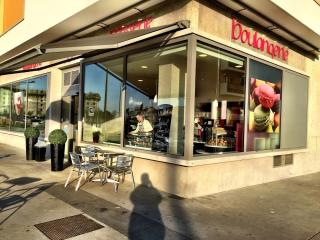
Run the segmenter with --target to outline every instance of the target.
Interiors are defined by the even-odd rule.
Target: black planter
[[[38,161],[45,161],[46,153],[46,147],[35,147],[35,160]]]
[[[34,146],[37,142],[37,139],[39,138],[26,138],[26,160],[34,160],[35,158],[35,150]]]
[[[93,135],[93,143],[99,143],[99,135]]]
[[[51,162],[51,171],[62,171],[63,169],[64,160],[64,156],[65,144],[50,144]]]

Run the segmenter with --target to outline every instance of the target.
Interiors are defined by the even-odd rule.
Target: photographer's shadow
[[[163,240],[165,235],[165,226],[164,226],[159,208],[159,204],[162,202],[162,197],[160,193],[157,189],[153,187],[148,174],[144,173],[141,177],[141,184],[131,193],[130,198],[131,202],[134,204],[134,208],[130,217],[130,220],[128,232],[128,236],[130,240],[136,239],[157,240]]]

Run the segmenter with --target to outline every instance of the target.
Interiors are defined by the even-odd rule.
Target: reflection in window
[[[186,54],[186,45],[177,45],[179,46],[167,47],[134,55],[128,57],[125,112],[126,116],[125,131],[125,145],[131,147],[170,153],[170,154],[183,155],[184,149],[184,103],[186,68],[187,59]]]
[[[275,149],[280,148],[280,106],[281,108],[282,71],[267,65],[251,60],[250,63],[250,77],[251,85],[250,83],[249,116],[248,136],[247,145],[247,151],[257,151]]]
[[[27,127],[31,126],[36,127],[40,130],[41,135],[44,135],[45,126],[46,106],[46,99],[47,81],[47,77],[45,76],[40,76],[42,77],[35,78],[28,80],[28,97],[27,104],[28,102],[26,117],[27,123]]]
[[[122,81],[123,59],[117,59],[111,61],[86,65],[85,68],[84,95],[84,111],[83,134],[83,140],[91,142],[103,142],[120,144],[121,127],[120,108],[120,101]]]
[[[12,101],[11,118],[12,122],[11,123],[11,128],[9,128],[13,131],[24,131],[25,127],[25,115],[27,103],[26,105],[26,99],[27,81],[22,81],[12,84]]]
[[[238,152],[243,151],[244,106],[244,102],[245,96],[244,92],[245,88],[245,59],[223,51],[218,49],[209,48],[200,44],[197,49],[196,78],[195,101],[194,136],[194,154],[222,153],[225,152]]]
[[[5,86],[1,86],[0,89],[0,128],[3,129],[9,130],[10,122],[10,115],[11,97],[11,85],[7,85]]]
[[[38,127],[41,135],[45,134],[46,99],[47,83],[47,76],[42,76],[27,80],[18,82],[4,86],[0,86],[0,128],[9,130],[14,131],[23,132],[25,128],[25,124],[27,127],[31,126]]]

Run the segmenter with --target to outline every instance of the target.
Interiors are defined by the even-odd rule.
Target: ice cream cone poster
[[[250,94],[249,105],[249,121],[248,144],[248,151],[257,150],[265,150],[279,148],[280,136],[279,134],[280,130],[280,117],[281,95],[281,81],[276,83],[272,83],[267,81],[254,78],[251,78]],[[261,141],[262,137],[266,140]]]
[[[13,94],[15,110],[16,115],[19,116],[23,113],[23,105],[24,105],[23,101],[24,95],[23,97],[23,92],[17,92],[13,93]]]

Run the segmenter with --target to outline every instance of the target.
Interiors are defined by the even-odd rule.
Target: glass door
[[[67,156],[69,152],[73,152],[74,151],[77,138],[78,124],[78,111],[79,97],[78,95],[75,95],[71,96],[66,96],[62,98],[61,120],[61,129],[64,130],[67,135],[68,139],[66,143],[65,149],[65,153]],[[69,162],[70,160],[70,156],[68,156]]]

